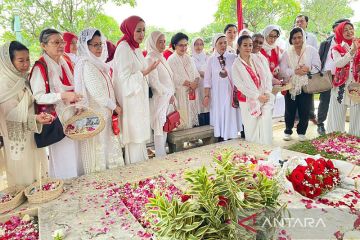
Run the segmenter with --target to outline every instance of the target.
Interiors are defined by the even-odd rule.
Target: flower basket
[[[62,194],[63,190],[63,186],[64,182],[62,180],[56,179],[44,178],[46,179],[40,179],[40,181],[39,182],[35,182],[26,188],[24,193],[30,203],[43,203],[48,202],[57,198]]]
[[[93,137],[100,133],[105,127],[105,122],[103,116],[95,111],[89,108],[84,106],[80,106],[81,107],[80,111],[78,108],[78,113],[72,116],[66,120],[64,120],[64,115],[68,113],[71,108],[75,108],[75,105],[71,105],[64,108],[61,114],[61,121],[63,125],[65,135],[70,138],[76,140],[81,140]],[[77,104],[76,108],[80,107],[78,105]]]
[[[39,208],[32,208],[25,210],[21,211],[11,214],[4,215],[0,217],[0,235],[0,239],[41,239],[39,215]],[[4,233],[4,226],[9,226],[10,231],[6,231],[6,233]],[[6,234],[2,236],[1,234]]]
[[[0,192],[4,193],[3,194],[3,197],[6,197],[6,195],[9,197],[7,201],[0,201],[0,213],[4,213],[5,212],[13,209],[17,207],[23,203],[26,200],[24,194],[24,187],[22,186],[12,186],[14,187],[9,187]]]
[[[360,103],[360,84],[358,83],[353,82],[352,84],[351,82],[347,88],[347,93],[349,97],[352,101],[356,103]]]
[[[288,83],[284,85],[274,85],[272,91],[273,94],[275,95],[279,92],[290,90],[292,88],[292,84],[290,83]]]

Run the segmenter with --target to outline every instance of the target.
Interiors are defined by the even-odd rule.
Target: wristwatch
[[[0,136],[0,150],[4,145],[3,136]]]

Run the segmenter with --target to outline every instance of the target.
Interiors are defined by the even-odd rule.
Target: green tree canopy
[[[38,36],[43,29],[49,27],[54,28],[60,31],[66,31],[73,32],[77,34],[82,30],[88,27],[95,27],[100,29],[107,38],[115,42],[119,39],[120,35],[119,27],[115,19],[103,14],[103,6],[110,0],[100,0],[96,1],[90,0],[19,0],[3,0],[3,4],[0,8],[0,26],[5,32],[1,37],[3,41],[15,40],[15,36],[12,32],[12,25],[14,14],[20,15],[21,23],[22,35],[24,39],[24,43],[34,52],[38,54],[40,51],[38,40]],[[136,0],[112,0],[116,5],[127,4],[135,6]]]

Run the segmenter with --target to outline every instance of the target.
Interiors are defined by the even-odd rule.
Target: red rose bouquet
[[[333,162],[330,160],[326,160],[322,158],[317,159],[309,158],[305,158],[306,165],[298,165],[291,171],[289,170],[286,175],[287,179],[291,182],[293,187],[295,191],[306,197],[313,199],[330,191],[340,184],[340,178],[339,169],[335,168]]]

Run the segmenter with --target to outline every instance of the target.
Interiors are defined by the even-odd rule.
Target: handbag
[[[178,127],[180,124],[180,114],[177,110],[175,104],[173,104],[174,108],[174,111],[170,113],[166,116],[166,121],[163,127],[163,131],[166,132],[170,132],[174,129]]]
[[[63,127],[58,117],[50,124],[48,125],[43,125],[42,132],[40,133],[35,133],[34,136],[37,147],[40,148],[48,146],[58,142],[62,140],[65,136],[63,129]]]
[[[232,97],[232,107],[235,108],[239,108],[239,103],[238,92],[239,92],[235,86],[233,86]]]
[[[323,72],[319,69],[316,67],[319,71],[319,72],[313,74],[309,72],[307,75],[308,77],[308,84],[302,87],[303,92],[310,94],[324,92],[330,90],[332,87],[332,76],[330,71]]]

